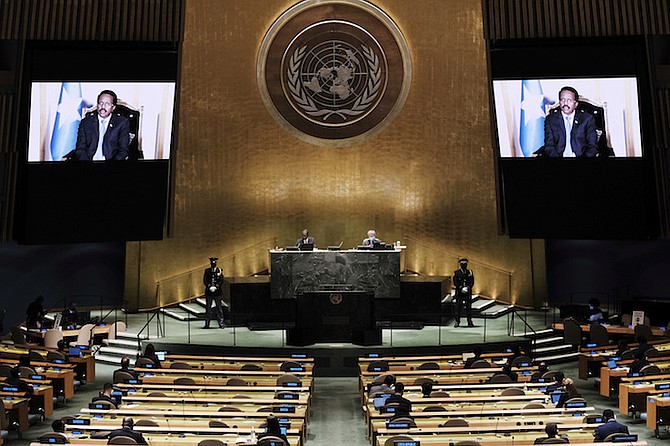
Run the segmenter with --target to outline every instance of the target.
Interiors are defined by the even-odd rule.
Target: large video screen
[[[28,162],[41,162],[73,160],[157,160],[170,158],[175,97],[175,82],[33,82],[31,87],[28,150]],[[107,115],[103,140],[99,141],[100,129],[98,125],[103,115]],[[112,96],[105,91],[113,92],[116,97],[116,104],[110,104]]]
[[[618,77],[614,78],[572,78],[542,79],[534,78],[493,81],[494,101],[500,156],[506,158],[527,158],[544,156],[557,158],[578,157],[642,157],[642,145],[637,81],[635,77]],[[571,89],[563,90],[563,102],[558,96],[564,87],[570,87],[577,91],[579,97],[574,101],[574,93]],[[568,131],[571,136],[569,146],[567,140]],[[567,116],[570,120],[568,124],[563,121]]]

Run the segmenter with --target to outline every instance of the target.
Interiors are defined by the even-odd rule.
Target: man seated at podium
[[[304,245],[310,245],[314,246],[315,244],[315,238],[309,235],[309,230],[307,229],[303,229],[301,235],[301,237],[297,239],[296,244],[296,246],[301,247]]]
[[[381,240],[376,237],[376,232],[374,229],[370,229],[367,233],[367,238],[364,239],[362,243],[363,246],[373,246],[377,244],[381,243]]]

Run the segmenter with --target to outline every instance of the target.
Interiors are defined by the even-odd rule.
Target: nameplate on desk
[[[297,382],[285,382],[281,385],[283,385],[283,387],[300,387],[301,383]]]
[[[76,425],[90,425],[90,419],[80,418],[75,418],[70,420],[69,424]]]
[[[277,407],[273,407],[273,412],[282,413],[295,413],[297,409],[293,406],[275,406]]]
[[[292,353],[290,357],[295,359],[296,358],[307,358],[307,355],[305,354],[296,353]]]
[[[291,399],[291,400],[295,399],[299,399],[299,395],[295,393],[283,393],[278,395],[277,394],[277,399],[287,399],[287,400]]]
[[[662,384],[656,384],[655,387],[656,390],[661,390],[670,389],[670,383],[664,383]]]
[[[138,379],[128,379],[123,381],[128,384],[142,384],[142,381]]]
[[[587,419],[587,424],[600,424],[604,422],[603,418],[601,417],[592,417],[594,418]]]
[[[567,408],[577,408],[586,407],[586,402],[584,401],[580,401],[582,402],[576,402],[566,403],[565,406]]]
[[[47,379],[43,376],[39,375],[31,375],[30,379],[37,380],[42,380]]]
[[[370,353],[366,356],[369,358],[378,358],[380,357],[379,353]]]
[[[597,344],[595,343],[587,343],[586,346],[586,348],[592,348],[597,347]],[[592,352],[593,355],[596,352]]]
[[[290,367],[289,370],[291,372],[303,372],[305,371],[304,367]]]
[[[380,413],[395,413],[396,411],[396,407],[390,406],[384,406],[380,408]]]
[[[637,434],[633,434],[631,435],[627,435],[617,436],[610,441],[614,442],[634,442],[638,441],[638,436]]]
[[[53,371],[57,371],[57,372],[61,371],[61,368],[57,367],[53,367],[52,369]]]
[[[385,426],[389,429],[406,429],[410,428],[410,424],[407,422],[390,422]]]
[[[56,359],[52,362],[59,364],[64,364],[65,362],[64,360],[60,359]]]
[[[2,390],[4,392],[17,392],[20,390],[16,387],[3,387]]]
[[[420,446],[420,441],[418,440],[394,440],[393,442],[393,446]]]
[[[531,364],[527,362],[523,362],[518,365],[518,367],[530,367],[531,365]]]
[[[106,410],[110,410],[111,408],[111,406],[106,404],[92,403],[89,404],[89,409],[95,409]]]

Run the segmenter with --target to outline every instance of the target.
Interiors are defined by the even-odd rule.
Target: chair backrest
[[[38,441],[43,444],[64,444],[69,443],[68,437],[65,434],[57,432],[47,433],[42,435],[38,437]]]
[[[150,359],[145,357],[138,357],[136,361],[135,362],[135,367],[144,367],[148,364],[149,364],[154,367],[156,367],[156,365],[153,360]]]
[[[632,314],[623,314],[621,318],[621,325],[626,327],[632,324]]]
[[[133,425],[138,426],[157,427],[159,426],[159,425],[157,421],[146,419],[140,419]]]
[[[621,357],[622,360],[627,360],[636,358],[635,357],[635,349],[629,349],[622,352]]]
[[[394,446],[395,442],[406,441],[411,441],[415,440],[411,437],[406,435],[396,435],[391,437],[390,437],[384,442],[384,446]]]
[[[643,354],[645,358],[646,356],[647,358],[660,356],[660,352],[654,347],[651,347],[646,350],[645,350]]]
[[[531,402],[523,407],[523,409],[545,409],[545,408],[544,404],[537,402]]]
[[[469,427],[469,423],[465,419],[459,418],[453,418],[448,420],[441,426],[444,427]]]
[[[434,391],[430,393],[429,397],[432,398],[438,398],[442,397],[445,398],[450,396],[448,392],[440,390],[436,391]]]
[[[123,370],[115,370],[113,376],[113,382],[116,383],[123,383],[135,378],[132,374]]]
[[[227,386],[250,386],[249,382],[241,378],[230,378],[226,383]]]
[[[491,363],[484,359],[478,359],[472,363],[471,368],[486,368],[491,367]]]
[[[288,446],[287,442],[282,439],[283,438],[272,436],[265,436],[257,441],[257,446]]]
[[[196,383],[194,379],[189,377],[180,377],[173,380],[173,384],[180,385],[195,385]]]
[[[36,370],[31,367],[25,366],[18,366],[18,370],[20,378],[30,378],[31,376],[36,374]]]
[[[591,342],[597,344],[598,346],[609,345],[609,336],[607,328],[598,323],[591,323],[590,325],[589,334]]]
[[[520,355],[522,356],[519,356],[514,359],[513,360],[510,365],[513,367],[518,367],[521,365],[519,364],[528,363],[530,364],[532,361],[530,357],[524,355]]]
[[[512,387],[505,389],[501,392],[501,396],[516,396],[525,395],[525,391],[523,389]]]
[[[222,406],[216,411],[221,412],[241,412],[242,410],[241,408],[233,406]]]
[[[67,357],[63,352],[52,350],[47,353],[46,359],[49,361],[54,361],[58,360],[63,361],[67,361]]]
[[[462,440],[464,441],[459,441],[455,443],[454,442],[454,446],[481,446],[481,445],[478,441],[472,440]]]
[[[376,371],[388,371],[389,369],[389,365],[387,361],[381,360],[377,360],[369,363],[367,367],[367,371],[369,372]]]
[[[280,366],[280,370],[283,372],[289,372],[293,370],[291,369],[297,369],[302,368],[301,364],[298,363],[294,361],[284,361]]]
[[[29,359],[32,361],[44,361],[44,356],[39,352],[34,350],[30,350],[28,353]]]
[[[274,408],[270,406],[262,406],[255,411],[258,412],[273,412],[274,410]]]
[[[147,397],[149,397],[164,398],[168,396],[165,393],[156,391],[154,391],[149,393],[148,392]]]
[[[582,340],[582,333],[580,325],[574,318],[567,318],[563,320],[564,329],[563,334],[565,343],[573,345],[580,345]]]
[[[10,328],[11,339],[14,344],[24,344],[26,343],[26,339],[24,334],[22,330],[18,326],[14,326]]]
[[[541,378],[545,380],[546,383],[546,380],[553,380],[557,372],[558,371],[548,371],[543,374],[542,374]]]
[[[228,424],[220,420],[210,420],[208,424],[210,426],[208,427],[214,428],[218,427],[219,428],[227,428],[229,427]]]
[[[172,369],[184,369],[184,370],[188,369],[192,369],[192,366],[186,363],[182,362],[173,362],[175,363],[171,363],[169,368]]]
[[[421,411],[426,412],[443,412],[448,410],[443,406],[437,405],[429,405],[431,406],[427,406]]]
[[[242,371],[262,371],[263,369],[264,368],[259,365],[255,364],[245,364],[239,369]]]
[[[417,427],[417,425],[414,419],[410,417],[403,417],[405,416],[401,417],[394,418],[389,422],[401,424],[405,424],[406,423],[408,427],[412,428]]]
[[[489,378],[488,382],[495,383],[505,383],[512,382],[512,381],[511,377],[503,373],[499,373],[495,374]]]
[[[203,439],[205,440],[201,440],[198,444],[198,446],[227,446],[228,443],[222,441],[217,439]]]
[[[568,442],[570,441],[565,438],[559,437],[554,437],[552,438],[548,438],[545,439],[540,443],[545,444],[561,444],[570,443]]]
[[[435,362],[428,362],[421,364],[418,368],[418,370],[439,370],[440,368],[439,364]]]
[[[630,435],[629,434],[618,432],[617,433],[613,433],[607,436],[603,439],[603,442],[612,442],[616,440],[617,438],[622,437],[627,437]]]
[[[438,383],[434,380],[430,378],[426,377],[419,377],[414,380],[413,385],[418,386],[420,386],[424,384],[425,383],[430,383],[433,385],[437,384]]]
[[[91,340],[92,336],[92,332],[95,326],[94,324],[84,324],[79,330],[76,342],[76,345],[86,345],[86,346],[90,345]]]
[[[276,383],[279,387],[287,383],[294,383],[298,385],[296,386],[301,386],[301,382],[299,378],[297,376],[290,374],[283,374],[277,378]]]
[[[653,339],[653,333],[651,327],[648,325],[641,325],[639,324],[634,327],[634,331],[635,335],[636,338],[642,336],[649,340]]]
[[[111,402],[107,400],[98,400],[94,398],[93,397],[93,401],[91,401],[97,405],[105,406],[109,410],[118,408],[116,406],[116,405]]]
[[[392,376],[394,375],[389,373],[387,374],[382,374],[373,379],[372,383],[373,385],[377,384],[383,384],[387,376]],[[374,371],[372,370],[367,370],[370,371]]]
[[[44,335],[44,346],[47,348],[58,348],[58,342],[63,339],[63,335],[61,330],[55,329],[48,329]]]
[[[126,436],[116,436],[114,437],[109,439],[108,443],[106,444],[128,445],[138,444],[137,442],[134,438]]]
[[[652,364],[648,364],[640,369],[640,374],[644,376],[649,375],[654,375],[659,374],[661,373],[660,368],[656,365]]]
[[[118,333],[125,332],[126,330],[126,326],[125,322],[121,321],[117,321],[113,323],[112,323],[110,327],[110,329],[107,336],[107,341],[116,339]]]

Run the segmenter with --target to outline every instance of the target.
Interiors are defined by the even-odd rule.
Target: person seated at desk
[[[296,244],[296,246],[301,247],[304,245],[311,245],[315,246],[316,244],[315,242],[315,238],[309,235],[309,230],[307,229],[303,229],[301,235],[301,237],[297,239]]]
[[[534,444],[550,443],[549,439],[553,439],[552,443],[558,443],[558,440],[563,440],[564,443],[569,443],[568,437],[564,435],[558,435],[558,427],[557,423],[548,423],[545,427],[545,433],[548,435],[545,437],[539,437],[535,439]]]
[[[627,426],[616,421],[613,410],[611,409],[606,409],[603,413],[603,418],[605,421],[605,423],[597,427],[594,434],[594,442],[602,442],[608,436],[612,434],[617,433],[630,434]]]
[[[133,376],[133,378],[138,378],[139,374],[135,371],[131,369],[130,368],[130,358],[127,356],[123,356],[120,362],[120,368],[114,371],[113,376],[118,372],[124,372],[129,374]]]
[[[648,358],[646,356],[644,352],[637,350],[635,360],[629,365],[628,376],[636,376],[640,372],[642,368],[649,364]]]
[[[21,379],[20,374],[18,367],[13,367],[10,372],[10,377],[5,379],[3,387],[14,387],[20,392],[25,392],[29,394],[32,394],[34,390],[33,386],[26,382]]]
[[[421,390],[423,399],[424,398],[429,398],[431,394],[433,389],[433,385],[432,381],[424,381],[421,385]]]
[[[281,431],[280,422],[279,424],[279,419],[272,415],[271,415],[266,418],[266,428],[265,432],[259,435],[258,438],[259,440],[263,438],[268,436],[275,437],[279,438],[283,440],[288,444],[288,440],[286,436]]]
[[[547,393],[550,394],[559,391],[563,391],[556,405],[558,409],[564,407],[566,401],[572,398],[579,398],[581,395],[578,390],[572,379],[566,377],[562,371],[558,371],[554,376],[554,384],[547,386]]]
[[[370,396],[377,394],[392,394],[396,392],[393,388],[396,380],[394,375],[390,374],[385,376],[384,381],[380,384],[371,384],[368,394]]]
[[[156,351],[154,345],[150,343],[145,347],[145,348],[144,352],[142,356],[143,357],[149,359],[153,362],[155,367],[153,368],[160,368],[162,367],[161,362],[157,355],[156,356]]]
[[[112,395],[113,391],[113,385],[110,383],[106,383],[103,385],[103,389],[98,396],[92,399],[92,403],[96,403],[101,401],[105,401],[111,403],[116,409],[118,402]]]
[[[644,354],[647,350],[651,348],[651,346],[648,342],[647,338],[643,335],[641,335],[636,338],[638,345],[633,351],[633,354],[635,358],[637,358],[639,354]]]
[[[52,422],[52,428],[53,432],[60,433],[65,433],[65,424],[61,419],[57,419]]]
[[[526,356],[525,352],[521,350],[521,346],[518,344],[514,344],[511,348],[511,356],[509,356],[507,360],[507,364],[511,365],[515,359],[522,356]]]
[[[597,298],[593,298],[589,300],[589,314],[588,321],[591,323],[595,322],[598,323],[602,323],[604,320],[604,316],[600,307],[600,302]]]
[[[538,370],[531,374],[531,382],[539,382],[543,375],[549,371],[549,369],[546,363],[542,362],[538,364]]]
[[[61,323],[63,328],[68,329],[76,329],[77,327],[78,318],[77,303],[73,301],[69,303],[69,305],[63,310],[62,315]]]
[[[615,356],[621,358],[623,353],[629,349],[629,344],[628,339],[624,338],[620,338],[618,342],[617,349],[617,353],[616,351]]]
[[[395,393],[390,396],[386,399],[385,405],[387,406],[392,403],[396,403],[398,404],[394,414],[393,418],[400,417],[405,417],[410,416],[410,412],[412,411],[412,405],[411,401],[403,397],[404,387],[404,383],[396,383],[395,388]]]
[[[367,238],[366,238],[362,241],[362,245],[365,246],[369,246],[371,247],[377,244],[381,243],[381,240],[377,238],[375,229],[369,229],[367,233]]]
[[[474,356],[467,358],[464,364],[464,368],[472,368],[473,363],[481,359],[482,351],[481,347],[480,346],[476,346],[474,347],[473,348],[473,352]]]
[[[108,445],[112,439],[120,436],[129,437],[135,440],[139,444],[147,444],[147,442],[141,433],[133,430],[134,426],[134,420],[130,417],[124,417],[122,424],[122,428],[111,431],[108,437]]]

